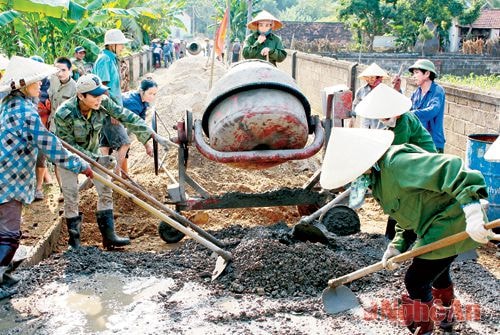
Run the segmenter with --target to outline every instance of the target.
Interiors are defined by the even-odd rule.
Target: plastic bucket
[[[483,175],[487,186],[489,206],[487,213],[488,218],[490,221],[500,218],[500,162],[490,162],[484,159],[484,155],[492,143],[496,140],[499,135],[497,134],[474,134],[468,136],[466,155],[466,165],[471,169],[480,171]]]

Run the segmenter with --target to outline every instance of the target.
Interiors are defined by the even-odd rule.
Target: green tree
[[[399,0],[397,3],[397,14],[392,25],[396,36],[398,36],[398,43],[403,50],[411,50],[418,39],[419,33],[419,29],[428,17],[436,26],[435,33],[440,40],[440,44],[443,48],[448,40],[448,31],[451,25],[453,18],[457,18],[462,22],[472,22],[478,17],[480,7],[485,3],[484,0],[475,0],[471,2],[463,0]]]
[[[365,44],[369,51],[373,51],[373,41],[375,36],[382,35],[391,31],[389,24],[390,24],[396,15],[395,5],[395,1],[373,0],[341,0],[339,8],[339,19],[352,28],[357,38],[357,43],[361,45]]]
[[[325,17],[331,16],[334,12],[335,8],[333,2],[326,2],[323,0],[298,0],[297,4],[282,11],[280,18],[283,20],[290,21],[315,22]]]
[[[0,48],[10,56],[16,54],[27,56],[36,54],[45,58],[46,62],[52,62],[55,57],[72,54],[72,49],[77,45],[82,45],[89,51],[88,56],[91,61],[99,52],[99,46],[103,41],[104,34],[107,29],[116,27],[122,29],[136,40],[131,44],[133,48],[139,47],[145,42],[149,42],[147,38],[149,32],[153,31],[158,32],[164,27],[174,24],[179,24],[174,15],[181,12],[184,0],[172,1],[168,4],[152,0],[137,0],[133,1],[125,0],[112,1],[108,0],[95,0],[91,1],[79,0],[78,3],[86,8],[87,12],[83,19],[73,20],[67,17],[60,18],[48,17],[41,13],[13,12],[8,4],[0,6],[0,18],[11,18],[4,20],[0,20]]]
[[[202,34],[206,36],[213,37],[216,31],[215,24],[215,18],[217,13],[218,13],[213,4],[213,0],[187,0],[186,8],[189,13],[194,14],[193,20],[195,31],[194,29],[194,34]]]
[[[272,14],[279,18],[281,18],[281,14],[289,8],[293,7],[298,4],[298,0],[262,0],[257,8],[257,9],[262,10],[262,9],[266,10]]]
[[[246,0],[230,0],[230,30],[229,41],[234,41],[234,39],[239,38],[241,42],[245,39],[245,35],[247,22],[247,13],[248,5]],[[216,12],[216,17],[218,23],[222,20],[226,7],[226,0],[218,0],[215,6]],[[253,7],[252,5],[253,17],[255,14],[255,12],[260,11],[259,6],[260,0],[253,0]]]

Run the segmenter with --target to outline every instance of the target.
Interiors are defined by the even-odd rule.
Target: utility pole
[[[194,5],[192,7],[192,18],[191,31],[191,35],[194,36],[196,32],[196,27],[195,29],[196,21],[196,15]]]
[[[231,16],[230,12],[231,12],[230,4],[230,0],[226,0],[226,3],[228,11],[228,22],[226,36],[226,41],[227,45],[226,52],[226,60],[230,59],[231,51],[231,42],[230,38],[231,32]],[[228,64],[229,62],[230,61],[225,62]],[[223,61],[224,63],[224,58]]]
[[[253,2],[252,0],[247,0],[247,25],[252,19],[252,14],[253,8],[252,10]],[[250,33],[250,31],[248,27],[246,27],[246,31],[245,36],[248,36]]]

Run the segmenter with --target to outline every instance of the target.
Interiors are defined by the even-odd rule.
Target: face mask
[[[386,126],[390,128],[394,128],[396,125],[397,117],[391,117],[393,118],[385,119],[380,119],[379,121]]]

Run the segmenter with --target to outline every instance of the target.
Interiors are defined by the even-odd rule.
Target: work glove
[[[156,133],[153,133],[152,137],[162,146],[168,151],[171,147],[172,148],[178,147],[178,145],[166,138],[161,136]]]
[[[85,176],[91,179],[93,178],[93,171],[89,165],[84,170],[79,173],[86,175]]]
[[[397,263],[389,262],[389,259],[398,255],[402,253],[396,248],[393,245],[389,244],[382,258],[382,263],[384,267],[388,270],[392,271],[399,267],[399,263]]]
[[[349,203],[349,207],[353,209],[357,209],[361,207],[365,200],[365,196],[371,183],[370,176],[363,174],[352,182],[350,186]]]
[[[106,155],[98,157],[96,161],[108,169],[114,169],[116,166],[117,162],[115,157],[110,155]]]
[[[494,235],[491,230],[486,230],[484,226],[484,215],[480,203],[472,203],[462,207],[465,214],[466,226],[466,231],[470,238],[479,243],[486,243],[489,241],[489,237]]]

